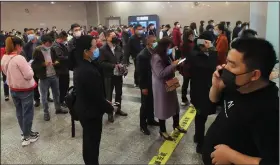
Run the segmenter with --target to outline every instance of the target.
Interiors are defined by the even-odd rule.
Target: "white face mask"
[[[178,24],[177,27],[178,28],[182,27]]]
[[[241,27],[241,24],[240,24],[236,27]]]
[[[73,36],[77,38],[79,38],[81,35],[81,31],[77,31],[73,33]]]

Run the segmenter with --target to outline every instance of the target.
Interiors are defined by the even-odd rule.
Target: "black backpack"
[[[74,86],[71,86],[68,90],[66,95],[65,98],[65,102],[69,110],[71,117],[71,122],[72,128],[71,126],[72,137],[75,137],[75,121],[79,121],[78,115],[77,114],[74,108],[75,103],[76,99],[76,91]]]
[[[79,121],[78,116],[75,110],[74,111],[74,107],[76,99],[76,91],[74,86],[71,86],[68,90],[66,95],[65,98],[65,102],[67,106],[69,109],[70,114],[73,120],[78,121]]]

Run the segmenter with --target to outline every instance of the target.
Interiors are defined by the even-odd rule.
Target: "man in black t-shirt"
[[[206,165],[211,164],[279,164],[279,105],[278,88],[274,83],[269,81],[269,76],[276,62],[276,54],[271,44],[264,39],[250,38],[239,39],[232,43],[232,48],[229,52],[227,59],[227,64],[223,66],[218,66],[213,75],[212,81],[212,85],[209,96],[211,101],[215,103],[222,100],[224,104],[224,110],[221,111],[214,122],[210,127],[205,137],[203,149],[203,160]]]

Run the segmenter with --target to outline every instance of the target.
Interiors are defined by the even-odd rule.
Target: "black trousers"
[[[65,97],[67,93],[67,91],[69,87],[70,79],[70,75],[68,74],[61,74],[63,75],[59,75],[59,82],[60,98],[60,103],[63,103],[65,101]]]
[[[147,122],[154,121],[154,111],[153,96],[152,89],[148,89],[148,95],[143,95],[141,91],[141,99],[140,116],[140,127],[147,127]]]
[[[183,80],[182,91],[182,102],[188,102],[187,93],[188,88],[190,79],[188,76],[183,76]]]
[[[2,81],[3,79],[4,94],[5,96],[9,96],[9,86],[7,84],[6,82],[5,84],[6,80],[6,76],[2,71],[2,79],[3,77]]]
[[[207,115],[203,115],[197,114],[195,117],[195,137],[198,143],[199,144],[203,145],[204,140],[205,124],[207,120],[208,116]]]
[[[86,119],[80,118],[80,122],[83,128],[83,148],[82,150],[83,154],[83,158],[86,165],[99,165],[99,153],[100,143],[102,131],[102,115],[101,117],[93,119]]]
[[[38,85],[37,86],[34,90],[34,101],[40,101],[40,97],[39,88],[38,89],[39,85],[39,78],[37,78],[34,74],[34,79]],[[48,91],[48,98],[50,98],[50,91]]]
[[[161,132],[166,132],[166,120],[163,120],[159,119],[160,131]],[[179,114],[177,114],[173,116],[173,128],[175,128],[179,126]]]
[[[137,68],[136,63],[136,58],[133,59],[135,69],[134,72],[134,85],[135,83],[138,87],[139,83],[139,75],[136,68]]]
[[[177,60],[181,58],[181,50],[178,48],[179,49],[175,50],[175,60]]]
[[[105,88],[106,98],[107,100],[112,102],[113,91],[115,88],[115,102],[119,102],[121,105],[122,97],[122,92],[123,80],[122,76],[113,76],[109,78],[107,77],[106,76],[104,80]]]

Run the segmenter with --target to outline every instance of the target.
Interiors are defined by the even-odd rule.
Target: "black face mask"
[[[240,86],[236,84],[236,77],[240,75],[243,75],[251,72],[248,72],[240,74],[237,75],[224,68],[225,69],[220,70],[219,73],[221,77],[221,78],[224,83],[226,87],[227,88],[231,90],[237,90],[243,86],[247,85],[248,84],[252,82],[250,81]]]
[[[116,37],[112,38],[112,41],[111,41],[113,45],[117,45],[119,43],[119,39]]]

